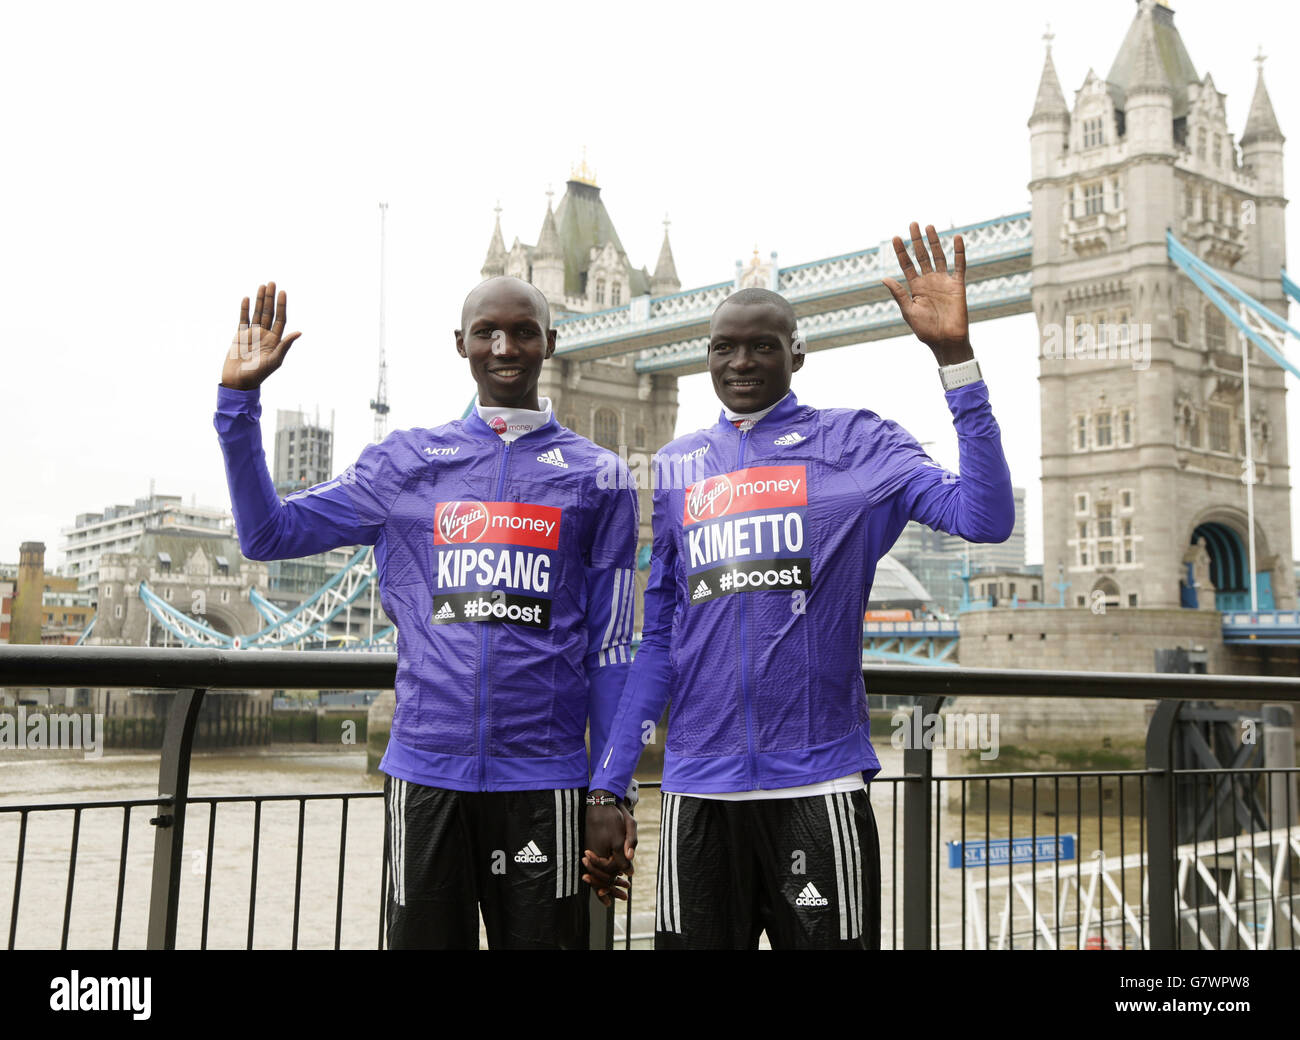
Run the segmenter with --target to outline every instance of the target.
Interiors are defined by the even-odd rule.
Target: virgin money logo
[[[690,518],[693,522],[697,522],[725,515],[732,502],[733,487],[729,476],[724,474],[707,478],[694,485],[688,494],[686,506]]]
[[[448,543],[466,543],[479,541],[488,530],[489,516],[488,511],[483,503],[456,501],[443,504],[436,517],[437,528],[442,540]]]
[[[493,416],[487,425],[497,433],[502,436],[507,430],[507,424],[501,416]]]

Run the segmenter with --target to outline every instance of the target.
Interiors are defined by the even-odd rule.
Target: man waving
[[[284,336],[286,295],[271,284],[259,289],[252,317],[245,297],[238,331],[224,364],[216,417],[241,548],[251,560],[294,558],[352,544],[373,544],[383,608],[399,629],[395,716],[383,762],[392,881],[388,894],[389,947],[477,948],[479,906],[491,947],[568,948],[586,947],[586,895],[579,883],[581,803],[589,775],[585,730],[603,745],[627,673],[638,516],[635,490],[603,490],[595,477],[617,459],[555,422],[549,402],[536,393],[542,364],[556,348],[545,296],[513,277],[479,284],[466,298],[455,343],[479,389],[476,407],[467,417],[432,428],[394,431],[336,479],[278,499],[261,448],[259,388],[300,334]],[[630,488],[625,472],[615,487]]]
[[[607,745],[599,751],[592,792],[625,790],[648,733],[671,701],[665,754],[656,922],[657,948],[752,948],[764,930],[774,948],[873,948],[879,945],[879,852],[866,784],[877,772],[861,668],[862,619],[878,562],[911,519],[976,542],[1003,542],[1014,525],[1014,501],[999,434],[967,333],[964,242],[956,236],[951,275],[934,228],[928,226],[929,252],[916,223],[910,230],[919,272],[899,237],[893,242],[908,287],[884,280],[911,330],[935,355],[959,439],[960,477],[943,471],[904,429],[868,410],[817,409],[801,404],[790,390],[791,377],[806,361],[794,311],[778,293],[743,289],[720,304],[711,321],[708,367],[724,412],[714,426],[671,442],[663,454],[696,459],[706,476],[684,487],[659,487],[654,496],[654,545],[641,644]],[[618,873],[629,871],[635,826],[613,808],[589,808],[585,876],[607,902]]]

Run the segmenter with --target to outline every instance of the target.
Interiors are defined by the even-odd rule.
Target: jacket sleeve
[[[616,471],[621,477],[616,488],[604,492],[597,511],[596,526],[589,557],[585,562],[587,649],[584,662],[587,680],[590,738],[593,754],[606,743],[632,659],[630,647],[635,607],[635,561],[639,522],[639,506],[636,488],[631,486],[626,467],[620,461]]]
[[[646,743],[651,739],[671,695],[672,681],[670,646],[674,617],[677,610],[677,560],[669,490],[657,487],[654,494],[653,543],[649,582],[645,593],[642,639],[629,673],[607,742],[600,746],[593,740],[594,767],[591,788],[619,793],[628,790],[638,761]]]
[[[949,473],[932,461],[913,470],[900,491],[905,517],[973,542],[1001,543],[1011,536],[1015,523],[1015,506],[1010,474],[1001,443],[1000,430],[991,410],[986,383],[979,381],[945,393],[958,437],[959,475]]]
[[[214,425],[219,436],[241,551],[251,561],[304,557],[342,546],[376,543],[396,491],[386,445],[369,445],[355,464],[337,478],[291,494],[281,501],[275,490],[264,456],[260,426],[260,390],[242,391],[219,385]]]
[[[903,427],[866,412],[876,426],[859,427],[861,433],[854,438],[854,467],[874,507],[871,523],[884,533],[884,553],[910,519],[973,542],[1003,543],[1014,530],[1015,510],[1009,469],[1002,448],[1000,430],[989,405],[986,383],[979,381],[946,393],[958,438],[960,474],[949,473],[933,460]]]

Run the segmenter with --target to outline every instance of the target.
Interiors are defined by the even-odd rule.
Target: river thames
[[[187,818],[177,948],[197,948],[201,945],[205,876],[211,874],[207,947],[247,947],[255,810],[251,802],[218,806],[211,864],[207,863],[209,806],[191,804]],[[194,756],[190,786],[191,797],[381,792],[382,777],[365,775],[365,752],[273,749],[240,753],[201,753]],[[157,795],[157,755],[109,752],[99,761],[11,752],[0,756],[0,806],[145,798]],[[61,941],[74,813],[61,811],[29,814],[15,942],[17,948],[57,948]],[[82,812],[68,942],[70,948],[106,948],[112,946],[124,810],[110,807]],[[285,949],[292,945],[299,803],[295,800],[262,804],[252,947]],[[350,802],[344,860],[344,894],[339,941],[343,948],[375,948],[378,941],[384,820],[381,797]],[[308,802],[305,809],[298,947],[333,948],[338,890],[341,802]],[[152,806],[132,809],[119,946],[144,947],[153,849]],[[892,881],[902,866],[901,832],[894,846],[895,784],[878,779],[870,789],[879,830],[882,866],[882,945],[901,944],[902,905]],[[659,803],[658,791],[647,790],[637,811],[640,829],[632,918],[633,945],[647,945],[653,930]],[[1039,835],[1052,835],[1059,822],[1047,811],[1052,785],[1040,781],[1038,813],[1030,813],[1030,785],[1019,781],[1013,815],[996,803],[988,826],[991,837]],[[945,848],[939,866],[938,931],[943,947],[961,946],[962,898],[961,872],[948,868]],[[0,813],[0,904],[7,939],[19,836],[19,814]],[[1120,826],[1111,789],[1099,832],[1095,809],[1084,813],[1078,851],[1086,862],[1102,837],[1108,857],[1119,853]],[[944,842],[961,838],[961,813],[945,799],[937,820],[938,837]],[[1126,807],[1123,834],[1129,854],[1138,850],[1137,798]],[[1051,863],[1039,865],[1041,911],[1052,925]],[[902,775],[902,754],[887,745],[879,748],[883,778]],[[1062,947],[1075,945],[1072,888],[1063,913]],[[983,806],[967,812],[967,838],[984,837]],[[1005,889],[993,889],[990,908],[996,937]],[[1131,903],[1141,887],[1137,868],[1125,872]],[[1076,831],[1073,807],[1059,819],[1060,833]],[[1017,930],[1027,929],[1028,909],[1016,915]],[[619,906],[618,935],[623,935],[625,907]],[[1008,875],[1006,866],[995,868],[994,879]],[[1108,898],[1108,919],[1118,910]],[[1114,928],[1107,935],[1118,946]]]

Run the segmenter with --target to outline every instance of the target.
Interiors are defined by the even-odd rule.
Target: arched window
[[[1101,598],[1107,608],[1114,607],[1118,608],[1121,603],[1119,586],[1111,579],[1107,577],[1102,577],[1096,583],[1093,588],[1092,602],[1096,602],[1098,598],[1095,593],[1102,592]]]
[[[616,281],[612,284],[611,293],[611,306],[619,306],[621,302],[621,283]]]
[[[606,285],[604,277],[600,277],[597,281],[596,286],[596,303],[604,306],[606,294]]]
[[[616,451],[619,443],[618,435],[619,421],[618,414],[611,409],[601,408],[595,412],[593,426],[593,439],[599,445]]]

